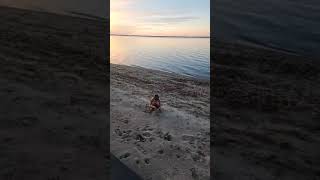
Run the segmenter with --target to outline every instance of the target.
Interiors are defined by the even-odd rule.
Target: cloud
[[[210,28],[207,28],[205,20],[202,13],[199,13],[199,11],[193,9],[183,8],[179,9],[173,8],[164,8],[159,6],[159,3],[166,3],[159,0],[154,1],[152,0],[111,0],[111,29],[113,33],[126,34],[146,34],[153,35],[151,34],[171,35],[188,34],[201,35],[207,32]]]
[[[186,22],[195,20],[199,19],[199,17],[193,16],[168,16],[163,15],[163,16],[146,17],[145,18],[146,21],[150,23],[150,22],[154,24],[174,24]]]

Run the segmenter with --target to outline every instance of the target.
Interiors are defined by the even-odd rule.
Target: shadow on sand
[[[118,159],[112,154],[111,155],[111,180],[143,180],[139,176],[125,165]]]

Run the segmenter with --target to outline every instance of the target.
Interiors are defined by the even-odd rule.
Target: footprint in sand
[[[145,158],[144,160],[145,164],[150,164],[150,159],[149,158]]]
[[[115,132],[118,136],[122,136],[122,133],[120,129],[118,127],[115,131]]]
[[[143,135],[139,134],[136,135],[136,140],[140,141],[141,142],[145,142],[146,140],[146,139]]]
[[[172,141],[172,135],[169,134],[169,132],[164,135],[164,139],[168,141]]]
[[[142,135],[146,137],[151,137],[152,134],[149,132],[144,132]]]
[[[159,155],[160,154],[163,154],[165,152],[163,151],[165,150],[162,149],[158,150]]]
[[[192,135],[183,135],[182,138],[183,141],[188,141],[190,145],[191,144],[195,144],[194,143],[196,140],[198,138]]]
[[[122,155],[120,155],[119,159],[124,159],[128,158],[131,154],[127,152]]]
[[[155,129],[153,128],[148,125],[147,125],[141,130],[144,131],[153,131]]]
[[[137,151],[142,153],[145,154],[146,154],[146,150],[139,144],[135,143],[136,145],[136,149]]]
[[[196,161],[194,162],[200,161],[201,158],[199,154],[195,153],[192,153],[191,156],[193,160],[194,161]]]
[[[140,160],[137,158],[134,159],[136,164],[140,164]]]

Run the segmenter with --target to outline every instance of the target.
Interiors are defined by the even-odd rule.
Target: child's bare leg
[[[152,105],[149,106],[149,111],[152,112],[156,109],[156,107]]]

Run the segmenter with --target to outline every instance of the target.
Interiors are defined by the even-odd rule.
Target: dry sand
[[[107,100],[108,75],[107,77],[108,68],[105,58],[106,38],[104,38],[108,22],[95,20],[95,21],[51,14],[0,7],[0,100],[0,179],[21,180],[52,180],[75,179],[79,180],[98,179],[104,180],[108,178],[108,139],[107,109],[109,104]]]
[[[111,111],[110,148],[111,152],[123,162],[145,179],[162,180],[167,180],[210,179],[210,124],[209,120],[210,114],[210,95],[209,80],[199,80],[189,78],[175,74],[146,69],[138,67],[132,67],[120,65],[111,65],[111,80],[110,107]],[[145,106],[154,94],[159,94],[162,105],[162,112],[158,112],[148,113],[144,112]]]
[[[211,156],[214,166],[212,167],[214,180],[225,180],[251,179],[260,180],[302,180],[311,180],[320,179],[320,105],[320,64],[319,59],[312,59],[249,47],[222,43],[216,40],[213,44],[214,52],[213,66],[211,70],[213,75],[212,90],[212,102],[211,136],[212,144],[211,148],[212,152]]]

